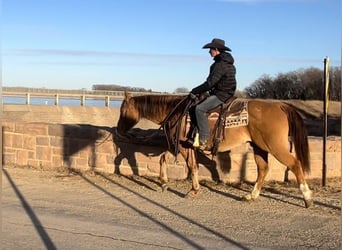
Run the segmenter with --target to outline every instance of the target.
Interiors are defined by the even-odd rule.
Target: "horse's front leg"
[[[198,166],[195,154],[195,151],[192,149],[186,149],[183,154],[181,150],[180,152],[185,156],[186,163],[190,172],[192,181],[192,186],[191,190],[187,193],[186,197],[189,198],[191,198],[196,197],[200,189],[200,186],[198,176]]]
[[[244,196],[244,199],[248,201],[254,200],[258,198],[260,194],[261,189],[264,183],[265,178],[269,170],[268,161],[268,153],[255,146],[254,148],[253,146],[254,152],[254,156],[257,167],[257,180],[255,184],[251,193]]]
[[[167,160],[171,158],[172,155],[168,150],[161,155],[159,162],[160,166],[160,174],[159,178],[161,183],[161,187],[163,192],[167,190],[168,188],[168,184],[167,186],[168,181],[167,170]]]

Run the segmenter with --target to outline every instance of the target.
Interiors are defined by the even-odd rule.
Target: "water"
[[[30,97],[30,105],[48,105],[52,106],[55,105],[54,100],[55,102],[54,98],[44,97]],[[26,105],[26,97],[11,97],[3,96],[2,98],[3,104],[11,104]],[[58,106],[81,106],[81,100],[79,99],[65,98],[59,98],[59,102]],[[105,100],[101,99],[87,98],[85,101],[85,106],[92,107],[105,107]],[[120,100],[111,100],[109,106],[112,107],[120,107],[122,101]]]

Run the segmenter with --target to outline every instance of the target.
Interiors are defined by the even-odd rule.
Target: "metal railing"
[[[66,90],[50,89],[40,88],[6,87],[2,87],[2,96],[5,97],[25,98],[25,105],[30,105],[33,98],[46,98],[54,100],[54,105],[58,106],[61,99],[76,100],[80,100],[80,105],[85,106],[87,100],[104,100],[104,106],[109,107],[111,101],[120,101],[124,99],[124,91],[104,91],[70,90]],[[162,93],[150,92],[128,92],[133,96],[137,95],[152,94],[160,94]]]

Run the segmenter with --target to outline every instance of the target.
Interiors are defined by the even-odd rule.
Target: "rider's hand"
[[[194,94],[190,92],[189,97],[191,100],[196,100],[197,98],[198,97]]]
[[[199,98],[199,99],[203,100],[201,99],[205,99],[210,96],[210,94],[207,90],[206,92],[202,93]]]

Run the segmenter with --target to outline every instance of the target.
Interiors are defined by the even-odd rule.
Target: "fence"
[[[84,89],[78,90],[62,90],[56,89],[34,88],[26,88],[18,87],[14,88],[10,87],[2,87],[2,96],[6,97],[25,98],[25,105],[30,105],[32,98],[46,98],[54,100],[54,105],[58,106],[61,99],[76,100],[80,100],[80,105],[85,107],[86,100],[104,100],[105,106],[109,107],[111,101],[121,101],[124,97],[124,91],[88,91]],[[158,92],[128,92],[132,95],[155,94],[161,94]]]

